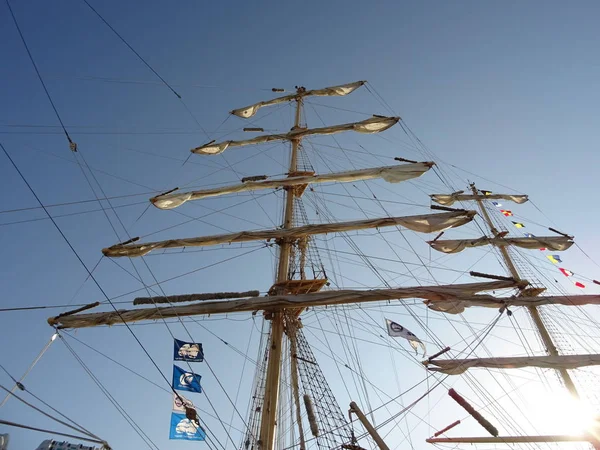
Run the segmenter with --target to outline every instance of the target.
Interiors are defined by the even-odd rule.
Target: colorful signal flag
[[[562,261],[559,255],[547,255],[547,257],[552,263],[557,264],[561,262],[563,262]]]
[[[516,228],[523,228],[526,226],[522,223],[520,223],[518,222],[512,221],[512,222]]]
[[[559,272],[560,270],[565,276],[569,277],[574,275],[574,273],[569,270],[563,268],[559,268]]]

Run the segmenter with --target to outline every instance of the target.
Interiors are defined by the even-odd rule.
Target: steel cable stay
[[[27,43],[11,6],[9,0],[6,0],[6,4],[9,10],[9,11],[19,35],[34,69],[41,84],[48,100],[59,122],[64,134],[68,141],[70,149],[73,151],[77,151],[77,144],[73,142],[54,103],[39,70]]]
[[[18,381],[2,366],[3,369],[15,383],[13,387],[0,404],[0,408],[2,408],[8,400],[13,392],[20,388],[26,377],[40,360],[55,340],[57,334],[53,334],[49,340],[44,346],[28,367],[24,373]]]
[[[52,430],[44,429],[39,428],[17,423],[4,420],[0,419],[0,424],[15,427],[36,431],[66,437],[77,439],[77,440],[90,442],[103,445],[107,443],[101,440],[93,439],[88,438],[90,437],[73,435]],[[108,448],[107,446],[103,448]]]
[[[70,345],[67,341],[63,339],[63,342],[69,351],[75,359],[81,366],[87,374],[97,386],[104,395],[117,410],[126,421],[150,449],[156,448],[155,449],[159,450],[158,446],[151,440],[141,428],[105,387],[89,368],[81,358]]]
[[[33,405],[22,398],[4,386],[0,385],[0,389],[4,390],[8,395],[13,397],[38,412],[60,424],[85,435],[101,441],[99,437],[88,430],[50,405],[39,398],[26,388],[9,374],[10,378],[17,384],[22,386],[21,390],[29,394],[41,403],[71,423],[71,424],[68,423],[56,418]]]

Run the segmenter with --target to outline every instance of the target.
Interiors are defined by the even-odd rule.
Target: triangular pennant
[[[520,223],[518,222],[512,221],[512,222],[516,228],[523,228],[526,226],[522,223]]]
[[[585,287],[585,285],[583,283],[579,282],[574,282],[574,285],[579,288],[584,289]]]
[[[562,261],[559,255],[548,255],[546,256],[552,263],[557,264],[562,262]]]
[[[492,204],[497,207],[502,207],[502,204],[498,202],[494,201],[492,201]]]
[[[492,191],[484,190],[480,190],[481,193],[486,196],[492,195]]]

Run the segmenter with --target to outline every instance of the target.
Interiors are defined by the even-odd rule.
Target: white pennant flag
[[[388,319],[386,319],[387,330],[390,337],[401,337],[407,339],[412,347],[414,348],[416,353],[419,346],[422,348],[424,356],[426,352],[425,346],[423,343],[417,336],[399,324]]]

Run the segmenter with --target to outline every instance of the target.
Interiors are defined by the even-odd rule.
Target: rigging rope
[[[31,62],[36,72],[38,78],[54,111],[57,118],[69,143],[69,146],[72,151],[77,151],[77,144],[73,142],[66,128],[54,103],[46,86],[39,70],[22,32],[20,28],[11,6],[9,0],[5,0],[16,28],[22,41]]]
[[[182,98],[173,88],[156,70],[152,68],[146,60],[124,39],[104,18],[87,0],[82,0],[96,16],[120,39],[138,58],[147,68],[159,78],[164,85],[170,89],[173,94],[174,94],[180,99]]]
[[[107,445],[106,441],[92,439],[80,436],[63,433],[51,430],[43,429],[26,425],[16,423],[0,419],[0,424],[31,430],[36,431],[67,437],[83,441],[86,441],[103,445]]]
[[[22,388],[23,391],[27,392],[39,401],[41,401],[45,406],[49,406],[52,410],[68,420],[75,425],[75,426],[56,418],[30,403],[25,400],[4,386],[0,385],[0,388],[26,405],[47,417],[53,420],[62,425],[79,432],[87,435],[96,439],[100,439],[100,438],[79,425],[74,421],[39,399],[30,392],[26,390],[24,386]]]

